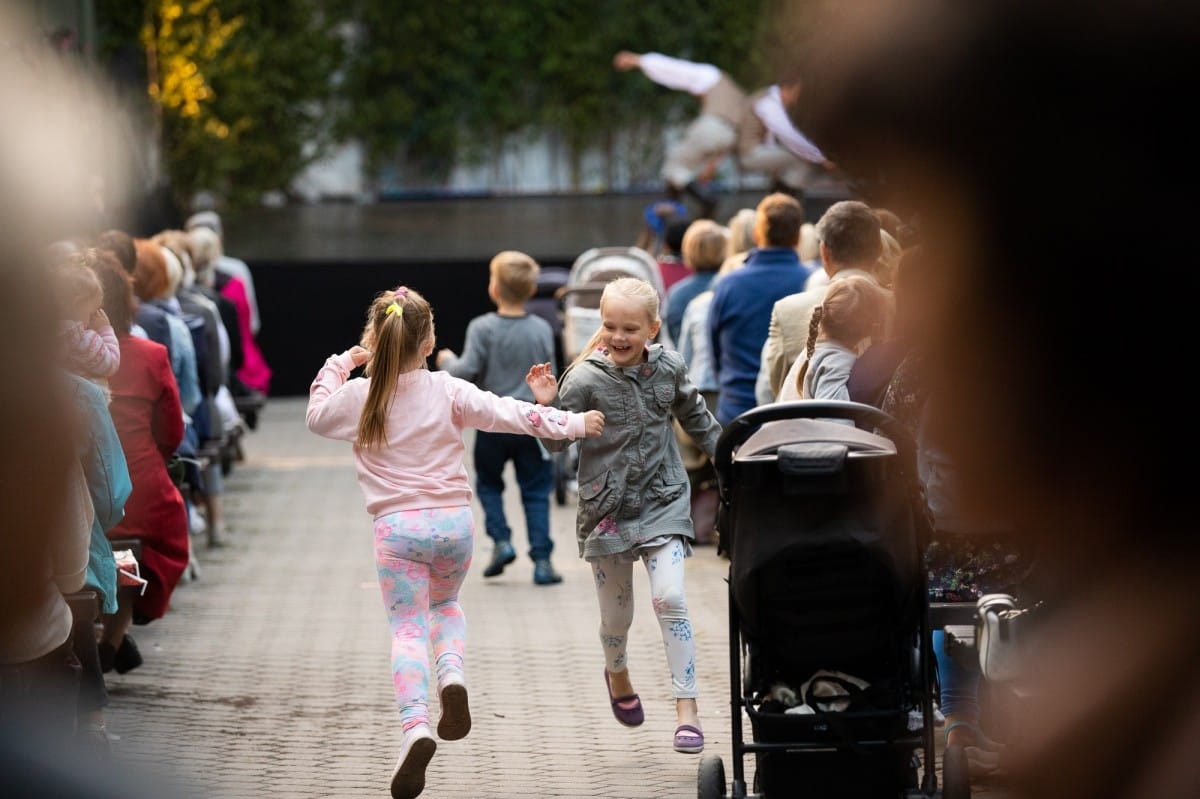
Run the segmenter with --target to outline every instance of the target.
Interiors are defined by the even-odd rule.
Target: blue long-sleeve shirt
[[[771,247],[754,250],[740,269],[729,273],[716,281],[708,319],[712,364],[719,386],[717,419],[724,427],[742,413],[756,406],[755,386],[761,362],[761,353],[768,334],[772,308],[777,300],[803,290],[810,271],[803,266],[795,250],[787,247]]]

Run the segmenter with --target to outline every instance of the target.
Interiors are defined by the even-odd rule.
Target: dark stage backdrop
[[[349,262],[249,260],[254,279],[262,323],[258,342],[273,372],[270,396],[306,396],[311,382],[327,356],[356,344],[364,326],[366,310],[377,292],[404,284],[426,296],[434,311],[438,348],[447,347],[461,353],[466,326],[473,317],[494,309],[487,295],[488,260],[422,261],[385,260]],[[543,267],[560,266],[569,267],[573,259],[534,256]]]

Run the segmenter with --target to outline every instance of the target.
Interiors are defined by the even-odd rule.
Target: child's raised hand
[[[356,345],[346,351],[355,367],[361,366],[369,360],[371,356],[371,352],[363,347]]]
[[[105,327],[110,325],[110,321],[105,311],[101,308],[97,308],[90,316],[88,322],[88,327],[93,330],[99,331]]]
[[[604,414],[598,410],[589,410],[584,413],[585,429],[585,437],[599,437],[602,433],[604,427],[605,419]]]
[[[435,359],[435,364],[438,369],[443,369],[446,362],[451,359],[455,358],[456,355],[451,349],[444,348],[439,350]]]
[[[533,365],[525,379],[533,394],[536,403],[542,405],[550,405],[557,395],[557,381],[553,374],[551,364],[547,363]]]

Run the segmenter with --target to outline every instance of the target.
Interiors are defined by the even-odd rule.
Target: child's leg
[[[554,465],[548,454],[535,438],[523,437],[518,450],[514,455],[514,469],[519,487],[524,511],[529,543],[529,556],[534,561],[549,560],[553,547],[550,532],[550,495],[554,486]]]
[[[429,576],[429,535],[427,526],[421,524],[420,511],[406,511],[378,518],[375,522],[376,558],[379,583],[392,635],[392,667],[395,692],[403,729],[407,731],[420,724],[429,725],[428,694],[429,670],[428,654]]]
[[[444,684],[449,677],[463,677],[466,633],[466,620],[457,597],[469,569],[472,555],[474,519],[469,506],[428,511],[432,528],[433,553],[430,583],[431,638],[439,684]]]
[[[600,635],[605,655],[606,667],[610,674],[623,674],[627,669],[626,654],[628,631],[632,623],[634,602],[632,580],[632,564],[610,557],[591,562],[601,615]],[[632,691],[622,691],[614,683],[614,693],[621,695]]]
[[[675,538],[670,542],[643,556],[650,582],[653,607],[661,627],[668,665],[672,676],[672,693],[676,699],[694,699],[698,696],[695,677],[695,644],[684,589],[684,547],[681,539]]]
[[[474,463],[476,474],[476,493],[484,512],[486,534],[497,544],[511,541],[511,530],[507,522],[504,510],[503,497],[504,487],[503,472],[508,459],[507,445],[504,433],[492,433],[485,431],[477,431],[474,446]]]

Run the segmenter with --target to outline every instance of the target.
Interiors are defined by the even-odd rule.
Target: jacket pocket
[[[660,408],[669,409],[675,399],[676,391],[674,384],[658,384],[653,386],[653,392],[655,401]]]
[[[603,518],[616,510],[620,498],[611,471],[605,471],[586,480],[580,479],[578,485],[578,525],[583,532],[591,532]]]
[[[688,485],[686,472],[681,469],[664,468],[654,479],[649,486],[649,494],[659,503],[668,503],[682,496]]]

